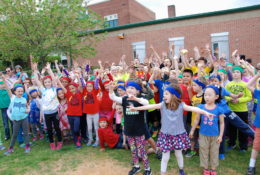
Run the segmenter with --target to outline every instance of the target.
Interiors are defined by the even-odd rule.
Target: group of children
[[[47,63],[41,72],[38,69],[38,63],[33,63],[32,68],[33,72],[30,79],[19,65],[13,72],[10,67],[6,69],[6,75],[1,74],[0,89],[0,106],[2,113],[6,141],[11,137],[10,146],[4,154],[9,156],[14,150],[14,145],[18,136],[24,138],[26,154],[30,152],[30,131],[32,135],[32,142],[42,138],[47,135],[51,150],[62,150],[63,142],[71,136],[76,148],[80,149],[85,142],[87,146],[100,147],[100,151],[104,151],[106,146],[110,148],[126,148],[130,147],[133,167],[128,174],[134,175],[141,171],[139,161],[142,160],[144,167],[144,175],[151,175],[152,171],[147,154],[153,151],[161,161],[161,174],[166,174],[171,151],[174,152],[178,165],[180,175],[185,175],[183,153],[187,157],[192,157],[199,152],[200,162],[204,175],[216,175],[219,161],[225,159],[225,139],[228,139],[228,150],[235,148],[238,134],[240,152],[246,152],[248,148],[248,141],[253,141],[253,148],[247,175],[254,175],[257,154],[260,149],[260,62],[255,67],[234,51],[229,63],[225,58],[214,58],[207,46],[204,51],[205,57],[201,56],[197,48],[195,48],[195,58],[188,58],[188,50],[180,50],[180,57],[164,54],[161,58],[152,47],[153,54],[141,64],[137,58],[128,66],[123,55],[118,65],[109,66],[99,61],[99,69],[91,70],[89,63],[81,67],[77,64],[69,71],[55,61],[56,73],[52,71],[51,64]],[[252,115],[256,110],[255,121],[252,124]],[[9,130],[9,119],[12,126],[12,137]],[[0,138],[0,150],[5,149]]]

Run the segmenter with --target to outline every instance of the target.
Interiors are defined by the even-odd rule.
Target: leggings
[[[49,138],[49,142],[52,143],[54,142],[53,137],[53,125],[58,139],[58,142],[61,142],[62,140],[61,131],[59,125],[58,113],[56,112],[57,113],[49,114],[44,114],[46,124],[47,128],[48,138]]]
[[[148,157],[145,148],[145,137],[144,135],[142,136],[128,136],[128,142],[131,150],[132,156],[132,160],[135,166],[139,164],[139,156],[142,159],[144,166],[145,169],[149,169],[150,168],[149,163]]]
[[[165,153],[162,153],[161,167],[161,171],[162,173],[166,173],[167,169],[167,165],[170,158],[170,151],[169,151]],[[179,169],[183,169],[184,167],[184,162],[182,152],[182,150],[175,150],[175,157],[176,157],[179,168]]]
[[[97,144],[99,140],[98,137],[99,119],[99,113],[95,113],[97,114],[87,114],[87,123],[88,131],[89,141],[93,141],[92,126],[93,122],[94,123],[94,127],[96,135],[96,140]]]
[[[80,118],[82,117],[78,116],[68,116],[68,121],[69,119],[70,126],[72,133],[75,145],[78,141],[80,141],[80,132],[79,134],[80,126]]]
[[[15,143],[17,137],[20,129],[22,127],[24,135],[25,140],[25,144],[28,145],[29,145],[29,129],[28,118],[27,118],[17,121],[14,120],[13,123],[13,133],[10,145],[10,147],[13,147]]]

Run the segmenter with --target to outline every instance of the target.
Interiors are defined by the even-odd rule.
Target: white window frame
[[[133,59],[135,59],[134,51],[140,51],[140,53],[143,49],[144,53],[142,54],[140,54],[140,57],[138,54],[138,60],[139,58],[140,63],[144,63],[144,62],[146,55],[146,42],[144,41],[140,41],[138,42],[134,42],[131,44],[132,46]],[[135,53],[137,54],[139,53]]]
[[[219,33],[213,33],[209,36],[211,36],[211,42],[212,54],[214,54],[214,47],[213,47],[216,42],[218,45],[218,56],[221,57],[223,53],[224,54],[225,54],[227,60],[229,60],[229,52],[230,54],[229,47],[229,32],[223,32]]]
[[[175,47],[174,48],[174,55],[178,56],[179,58],[180,54],[179,54],[181,49],[184,49],[184,46],[185,42],[184,44],[185,37],[171,37],[173,38],[168,38],[169,46],[170,48],[172,44],[173,43]]]

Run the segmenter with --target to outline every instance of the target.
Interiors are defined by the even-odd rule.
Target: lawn
[[[46,174],[50,175],[63,174],[89,174],[88,172],[72,173],[81,167],[88,166],[90,171],[91,167],[88,163],[93,163],[99,170],[99,162],[100,164],[100,171],[103,167],[102,164],[104,160],[112,164],[111,168],[113,172],[113,166],[117,167],[122,167],[122,175],[127,174],[127,171],[131,168],[130,161],[130,151],[124,150],[114,150],[108,149],[104,152],[99,152],[98,148],[87,147],[84,145],[81,149],[77,149],[71,144],[64,145],[62,150],[50,151],[48,142],[45,140],[40,141],[33,142],[31,153],[25,154],[23,148],[15,147],[15,152],[8,156],[3,156],[4,151],[0,152],[0,175],[31,174]],[[241,175],[245,174],[248,164],[250,156],[250,150],[246,153],[241,153],[237,150],[232,150],[227,153],[225,160],[220,161],[220,165],[218,170],[220,175]],[[185,158],[185,169],[188,175],[199,175],[201,171],[199,164],[199,157],[197,156],[191,158]],[[155,155],[150,155],[149,158],[154,174],[159,174],[160,166],[160,161],[155,158]],[[177,174],[177,164],[173,153],[168,166],[170,173]],[[2,122],[0,124],[2,136],[4,136]],[[95,174],[108,174],[106,173],[100,173],[98,169]],[[4,142],[4,144],[7,148],[9,142]],[[260,166],[260,161],[258,161],[256,167]],[[260,170],[258,167],[258,173]]]

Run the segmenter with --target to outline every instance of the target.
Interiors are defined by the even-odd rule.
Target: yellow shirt
[[[206,75],[210,73],[209,72],[211,71],[211,68],[207,66],[204,68],[204,72]],[[199,70],[197,66],[192,66],[191,69],[192,70],[194,74],[198,73],[198,69]]]
[[[191,102],[192,106],[196,107],[200,104],[202,103],[202,96],[197,97],[197,95],[194,95],[191,100]],[[192,112],[191,124],[193,127],[194,123],[194,122],[196,118],[197,113]],[[199,126],[196,127],[199,128]]]

